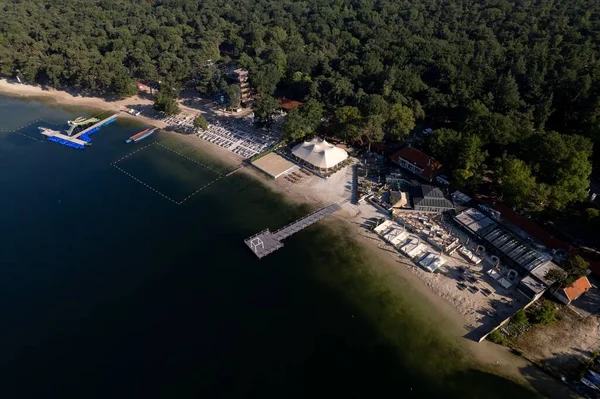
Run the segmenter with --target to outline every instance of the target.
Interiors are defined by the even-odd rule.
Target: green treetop
[[[254,113],[254,117],[257,124],[264,125],[270,125],[274,120],[273,118],[279,107],[279,102],[274,97],[267,95],[263,95],[258,99],[253,102],[252,106]]]
[[[175,115],[181,112],[180,111],[178,104],[173,95],[170,89],[166,88],[161,90],[157,93],[154,105],[154,109],[164,112],[167,115]]]
[[[199,116],[194,119],[194,125],[196,128],[200,128],[204,130],[205,130],[208,128],[209,124],[207,120],[204,117],[200,116]]]
[[[282,126],[282,131],[285,138],[291,141],[297,140],[311,134],[313,134],[321,122],[324,112],[323,106],[317,101],[313,99],[309,99],[306,103],[288,112],[285,120]]]
[[[389,113],[389,117],[386,123],[387,130],[395,137],[399,139],[406,137],[415,126],[415,117],[412,109],[400,104],[395,104],[390,107]]]

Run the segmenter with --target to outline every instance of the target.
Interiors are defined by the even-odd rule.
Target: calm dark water
[[[123,140],[141,128],[118,122],[95,134],[92,148],[79,151],[12,133],[0,133],[0,367],[0,398],[246,398],[369,397],[527,398],[533,394],[504,379],[474,370],[461,357],[415,295],[393,302],[362,267],[369,259],[346,240],[319,225],[287,240],[284,248],[259,262],[242,243],[244,238],[266,227],[276,228],[308,210],[286,205],[282,199],[241,174],[219,180],[178,206],[110,165],[131,152],[157,141],[223,173],[229,169],[204,155],[181,146],[181,140],[164,133],[129,146]],[[119,167],[178,202],[218,175],[155,144],[117,163]],[[0,128],[15,129],[39,118],[58,124],[86,112],[0,97]],[[369,309],[376,309],[378,323],[387,327],[387,339],[374,325]],[[19,131],[38,139],[37,123]],[[364,307],[356,307],[357,292]]]

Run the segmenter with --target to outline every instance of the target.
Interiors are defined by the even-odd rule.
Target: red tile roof
[[[303,103],[299,101],[287,99],[285,98],[280,98],[279,101],[281,108],[288,110],[288,111],[298,107],[298,106],[303,105]]]
[[[441,170],[442,166],[438,161],[424,153],[408,145],[392,155],[392,161],[398,163],[398,159],[401,158],[416,165],[423,170],[421,176],[426,179],[429,180],[433,179]]]
[[[570,286],[563,289],[563,292],[569,301],[569,302],[574,300],[584,293],[592,287],[587,277],[583,276],[577,280]]]

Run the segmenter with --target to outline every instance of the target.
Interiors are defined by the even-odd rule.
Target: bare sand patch
[[[521,350],[528,359],[540,364],[557,375],[562,375],[569,372],[578,373],[597,347],[600,337],[600,320],[594,315],[583,318],[567,307],[561,307],[557,314],[557,322],[547,325],[538,325],[519,336],[514,345]],[[540,345],[541,341],[545,345]]]

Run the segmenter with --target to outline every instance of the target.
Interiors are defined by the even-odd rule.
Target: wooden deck
[[[259,259],[283,247],[282,240],[314,224],[332,214],[342,208],[337,204],[331,204],[318,210],[272,233],[268,228],[244,240],[245,244],[252,250]]]

